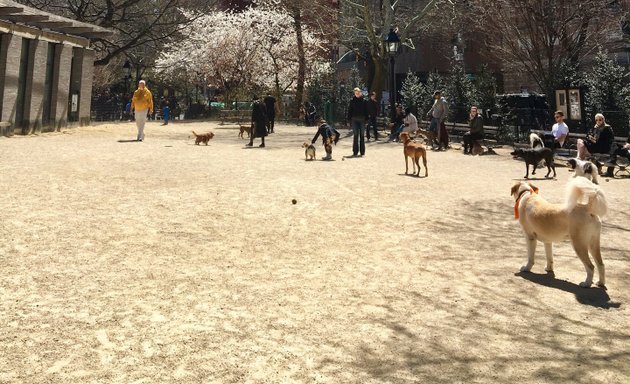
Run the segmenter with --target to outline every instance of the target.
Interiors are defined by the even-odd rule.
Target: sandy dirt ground
[[[526,260],[525,239],[514,217],[510,186],[524,174],[524,163],[512,159],[506,147],[496,156],[465,157],[460,151],[428,152],[429,178],[405,177],[401,144],[370,141],[364,158],[341,159],[351,153],[352,138],[343,137],[332,153],[335,161],[305,161],[301,143],[312,138],[315,129],[280,124],[267,141],[267,148],[246,148],[236,129],[208,122],[177,123],[166,126],[150,122],[143,143],[136,142],[133,123],[95,125],[36,136],[0,138],[0,383],[613,383],[630,383],[630,254],[630,179],[602,180],[611,210],[603,225],[602,248],[607,271],[607,290],[578,288],[586,273],[567,241],[555,246],[555,277],[544,272],[544,249],[539,245],[537,262],[531,273],[517,273]],[[537,180],[542,196],[553,202],[562,202],[569,169],[558,168],[557,180]],[[192,130],[216,132],[209,146],[194,146]],[[317,158],[325,154],[318,142]]]

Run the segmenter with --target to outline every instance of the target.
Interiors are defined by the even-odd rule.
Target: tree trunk
[[[375,92],[377,96],[377,100],[380,102],[383,86],[382,88],[383,72],[384,74],[383,68],[383,64],[382,60],[373,57],[372,58],[372,63],[374,70],[374,76],[370,87],[371,91]]]
[[[304,87],[306,72],[306,63],[302,30],[301,12],[299,8],[293,9],[294,27],[297,41],[298,59],[298,72],[294,110],[292,111],[295,118],[299,118],[299,110],[304,98]]]

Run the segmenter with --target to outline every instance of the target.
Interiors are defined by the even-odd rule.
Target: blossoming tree
[[[272,90],[278,96],[294,86],[298,68],[298,60],[295,40],[291,34],[292,26],[288,16],[279,11],[260,9],[248,9],[242,13],[224,12],[215,12],[195,20],[185,32],[185,38],[167,45],[156,61],[156,72],[167,82],[174,84],[187,80],[200,84],[204,83],[224,90],[227,102],[239,93],[259,92],[263,90]],[[307,61],[311,68],[319,63],[316,53],[321,42],[307,30],[303,36],[307,54]]]

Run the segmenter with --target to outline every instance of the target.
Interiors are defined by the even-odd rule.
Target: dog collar
[[[532,194],[537,194],[538,192],[538,188],[531,188],[530,186],[530,189],[522,191],[518,196],[515,202],[514,209],[514,213],[515,219],[519,219],[519,211],[518,209],[520,201],[523,196],[526,192],[530,192]]]

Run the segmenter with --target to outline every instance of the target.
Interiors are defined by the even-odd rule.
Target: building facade
[[[19,134],[54,131],[73,123],[81,125],[89,125],[90,117],[94,53],[89,46],[91,37],[112,34],[109,30],[44,12],[7,0],[0,0],[0,135],[8,136]]]

